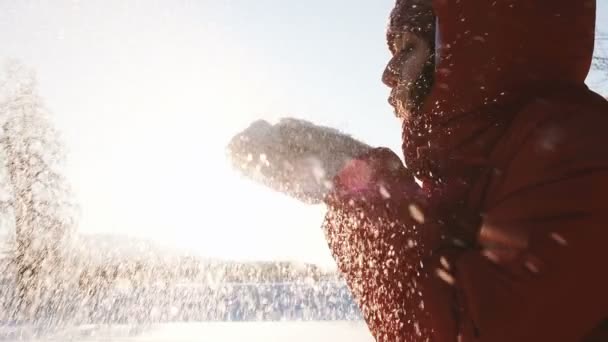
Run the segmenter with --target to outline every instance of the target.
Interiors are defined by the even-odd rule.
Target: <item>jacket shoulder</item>
[[[516,115],[509,128],[491,155],[492,176],[486,201],[491,203],[518,191],[523,191],[527,188],[556,183],[587,174],[598,174],[597,180],[608,181],[603,172],[608,172],[608,101],[588,91],[586,96],[573,99],[569,98],[540,99],[525,105]]]

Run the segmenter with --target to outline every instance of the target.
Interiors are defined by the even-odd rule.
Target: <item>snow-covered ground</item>
[[[243,323],[223,322],[221,323],[184,323],[166,324],[144,327],[121,325],[107,326],[85,325],[72,328],[68,328],[50,333],[41,333],[40,337],[33,336],[36,332],[33,328],[21,327],[17,328],[5,327],[0,327],[0,341],[5,342],[23,341],[40,342],[46,341],[77,342],[102,341],[157,342],[186,342],[203,341],[214,342],[218,341],[227,342],[272,342],[277,341],[302,342],[306,341],[323,342],[347,341],[352,342],[369,342],[374,341],[363,322],[247,322]]]
[[[52,341],[166,341],[170,342],[191,341],[288,341],[292,342],[307,341],[371,341],[370,335],[361,319],[360,314],[345,284],[339,281],[237,282],[202,284],[195,282],[176,283],[171,286],[153,283],[138,287],[125,286],[104,287],[101,283],[96,293],[87,295],[76,287],[59,296],[38,313],[32,324],[15,322],[6,314],[11,307],[11,299],[15,298],[15,280],[6,272],[0,272],[0,342],[27,341],[37,342]],[[94,250],[106,257],[111,255],[120,260],[130,260],[123,251],[138,251],[144,255],[152,254],[131,247],[141,244],[129,244],[120,248],[120,241],[104,244],[97,237],[92,245],[82,249]],[[0,265],[6,264],[11,252],[9,245],[0,246]],[[111,254],[107,250],[106,245],[113,246]]]

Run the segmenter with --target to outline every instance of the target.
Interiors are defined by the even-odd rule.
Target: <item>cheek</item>
[[[406,60],[404,60],[401,69],[399,80],[399,85],[409,87],[413,85],[419,78],[422,74],[424,70],[425,65],[430,55],[429,50],[425,48],[421,48],[411,52]]]

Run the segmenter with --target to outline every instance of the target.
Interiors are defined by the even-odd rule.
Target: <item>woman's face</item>
[[[411,115],[412,111],[419,107],[427,90],[422,88],[429,87],[429,80],[424,78],[432,77],[432,75],[423,75],[427,70],[433,54],[428,43],[415,33],[407,32],[398,32],[391,36],[391,40],[389,44],[392,56],[383,73],[382,80],[386,85],[392,89],[391,93],[389,97],[389,102],[394,109],[397,116],[401,118],[406,118]]]

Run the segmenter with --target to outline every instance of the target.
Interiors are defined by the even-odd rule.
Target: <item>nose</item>
[[[382,75],[382,82],[387,86],[390,88],[394,88],[398,86],[399,75],[398,70],[395,66],[395,62],[396,58],[394,56],[389,62],[385,68],[385,69]]]

